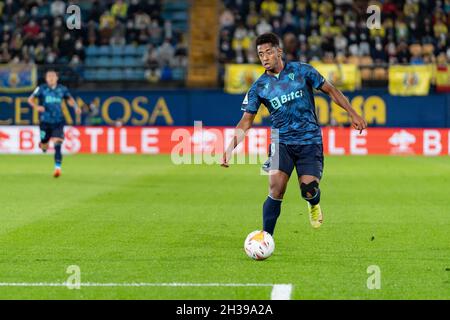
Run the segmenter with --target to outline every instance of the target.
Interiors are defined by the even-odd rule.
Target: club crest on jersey
[[[295,75],[294,77],[294,73],[290,73],[288,76],[293,82]]]
[[[303,97],[303,91],[301,90],[299,90],[294,92],[294,91],[290,93],[285,95],[281,95],[280,97],[276,97],[270,100],[271,105],[273,109],[277,109],[287,102]]]

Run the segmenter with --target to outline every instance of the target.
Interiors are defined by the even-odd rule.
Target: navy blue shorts
[[[280,143],[277,147],[274,143],[270,145],[268,161],[263,166],[264,171],[275,170],[280,170],[284,172],[289,176],[290,176],[295,166],[298,177],[305,175],[311,175],[320,179],[322,176],[324,163],[323,148],[323,144],[297,145],[288,145]]]
[[[64,139],[64,123],[45,123],[41,122],[40,125],[40,134],[41,142],[43,143],[47,143],[50,139],[51,138],[59,138]]]

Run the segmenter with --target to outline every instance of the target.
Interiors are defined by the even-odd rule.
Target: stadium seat
[[[137,51],[136,46],[132,45],[126,45],[123,52],[124,55],[137,55]]]
[[[145,80],[145,72],[144,70],[140,68],[141,69],[137,69],[136,72],[136,80],[143,81],[141,80]]]
[[[128,56],[124,58],[123,63],[124,65],[128,67],[132,67],[141,66],[142,64],[142,63],[141,59],[129,56]]]
[[[380,80],[384,81],[388,80],[388,73],[386,68],[380,67],[378,67],[373,70],[373,76],[374,80]]]
[[[96,66],[97,66],[97,58],[93,56],[87,56],[85,60],[85,65],[89,67]]]
[[[172,71],[172,76],[173,80],[175,80],[179,81],[184,80],[185,76],[185,72],[184,68],[174,68]]]
[[[172,19],[168,19],[170,20],[179,21],[187,21],[188,19],[188,14],[186,12],[182,11],[178,12],[177,12],[173,14]]]
[[[109,70],[109,76],[110,80],[119,80],[123,79],[124,75],[122,69],[118,68],[114,68]]]
[[[114,56],[119,56],[123,55],[124,51],[124,47],[122,46],[111,46],[111,54]]]
[[[86,55],[89,56],[94,56],[98,55],[98,47],[94,45],[91,45],[86,48]]]
[[[361,68],[361,76],[362,80],[372,80],[372,69],[370,68]]]
[[[134,80],[134,69],[130,68],[126,68],[124,71],[124,79],[129,80]]]
[[[100,57],[99,57],[97,61],[97,66],[104,67],[108,67],[112,65],[112,63],[111,58],[104,56]]]
[[[123,60],[122,56],[113,56],[111,60],[111,66],[116,67],[122,67],[124,64],[124,58]]]
[[[360,65],[363,66],[369,66],[373,65],[373,61],[372,57],[368,56],[365,56],[361,57],[360,61]]]
[[[95,79],[98,80],[108,80],[110,75],[109,70],[104,68],[99,68],[101,69],[97,69],[96,72]]]
[[[188,24],[186,22],[182,21],[174,21],[172,24],[173,29],[182,32],[187,32],[188,28]]]
[[[189,3],[186,1],[179,1],[175,2],[166,2],[164,5],[164,9],[168,11],[176,11],[187,10],[189,6]]]
[[[96,71],[91,69],[87,69],[84,74],[84,79],[87,80],[91,81],[96,80]]]
[[[142,56],[147,52],[148,48],[146,45],[139,45],[137,48],[137,54],[141,56]]]
[[[352,64],[354,64],[358,66],[360,65],[360,57],[356,56],[349,56],[347,59],[347,63]]]
[[[100,55],[106,55],[106,56],[111,54],[110,47],[105,45],[101,45],[103,46],[100,46],[98,53]]]
[[[162,13],[162,15],[161,15],[164,20],[172,20],[170,21],[174,20],[173,17],[173,15],[174,13],[170,11]]]

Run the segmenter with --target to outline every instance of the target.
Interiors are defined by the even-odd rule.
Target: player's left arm
[[[348,112],[350,116],[351,120],[351,124],[354,129],[359,130],[361,134],[363,130],[367,128],[367,123],[364,118],[361,117],[352,107],[349,101],[343,94],[339,89],[335,88],[332,84],[325,80],[323,84],[320,89],[320,90],[329,95],[332,100],[338,105]]]

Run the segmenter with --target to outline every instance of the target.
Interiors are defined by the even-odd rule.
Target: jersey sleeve
[[[250,113],[255,114],[257,113],[260,105],[261,105],[261,101],[257,93],[255,84],[254,83],[247,93],[242,103],[241,109],[242,111]]]
[[[42,88],[41,90],[40,86],[37,86],[30,96],[32,98],[36,98],[34,97],[40,98],[42,95]]]
[[[305,68],[305,76],[306,80],[314,89],[319,90],[325,82],[325,79],[315,68],[308,64],[302,64],[302,67]]]
[[[69,91],[67,87],[63,87],[63,97],[66,99],[73,98],[73,97]]]

